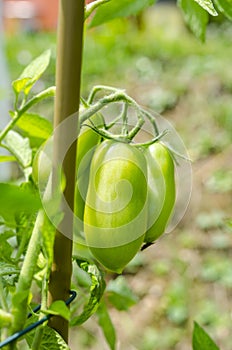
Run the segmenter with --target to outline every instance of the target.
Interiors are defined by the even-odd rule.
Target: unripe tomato
[[[92,123],[97,127],[103,126],[104,121],[100,113],[97,113],[90,118],[90,120],[87,120],[83,123],[86,125],[81,126],[80,133],[78,139],[77,154],[77,158],[76,162],[77,166],[77,178],[79,178],[85,171],[85,170],[89,168],[90,164],[95,148],[95,147],[100,141],[101,137],[93,130],[87,125],[92,126]]]
[[[80,132],[78,139],[77,154],[77,180],[75,192],[75,208],[74,210],[75,214],[79,220],[77,222],[75,228],[79,233],[83,231],[83,221],[85,202],[89,180],[90,164],[96,147],[100,142],[101,137],[95,132],[87,126],[82,126]],[[89,119],[98,127],[103,125],[103,119],[100,114],[96,114]],[[91,126],[91,122],[88,120],[84,123]]]
[[[52,155],[47,153],[42,150],[44,149],[39,149],[36,153],[33,160],[32,169],[32,177],[35,184],[41,188],[43,188],[47,185],[52,169]],[[49,151],[49,147],[46,147],[46,152],[47,150]],[[50,150],[52,150],[51,146]]]
[[[86,241],[91,251],[97,260],[108,269],[117,273],[121,273],[126,264],[136,255],[143,241],[147,225],[147,167],[146,160],[142,152],[138,149],[126,143],[116,142],[112,140],[105,140],[97,148],[94,154],[91,164],[89,183],[84,214],[84,229]]]
[[[33,160],[32,169],[32,177],[34,182],[37,186],[39,188],[40,192],[44,194],[46,190],[48,195],[50,192],[52,184],[52,144],[49,139],[49,144],[45,144],[45,147],[40,148],[35,155]],[[66,179],[63,171],[62,171],[58,173],[58,178],[59,188],[62,193],[65,188],[66,184]]]
[[[164,233],[172,213],[175,202],[175,174],[174,163],[169,151],[162,143],[156,142],[148,147],[145,152],[148,166],[148,229],[145,236],[145,242],[149,243],[154,241]]]

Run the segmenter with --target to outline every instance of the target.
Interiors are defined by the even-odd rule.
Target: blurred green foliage
[[[182,137],[194,161],[194,170],[199,178],[192,195],[201,196],[193,213],[176,229],[174,234],[168,235],[137,257],[126,270],[126,278],[136,297],[131,298],[132,303],[139,298],[140,302],[127,312],[110,309],[110,313],[115,324],[120,342],[120,350],[136,349],[141,350],[190,350],[194,318],[213,334],[223,350],[231,350],[232,258],[231,254],[232,238],[232,229],[227,220],[231,217],[231,206],[226,198],[231,198],[231,172],[226,155],[231,144],[232,126],[232,72],[231,68],[232,48],[232,25],[225,21],[211,23],[207,31],[207,39],[204,45],[191,35],[184,25],[180,13],[174,7],[157,5],[154,9],[144,12],[141,29],[134,18],[116,20],[93,29],[86,29],[83,64],[82,95],[85,97],[94,84],[106,84],[127,89],[128,93],[145,106],[162,114],[173,123]],[[30,60],[48,48],[52,48],[52,61],[42,81],[35,85],[35,89],[54,84],[55,62],[55,33],[38,33],[36,34],[21,34],[6,38],[6,51],[11,78],[15,79]],[[102,337],[100,337],[93,319],[73,333],[73,344],[78,341],[81,349],[102,350]],[[83,289],[80,300],[85,298],[85,290],[89,284],[88,277],[77,268],[74,272],[75,283]],[[51,119],[53,107],[51,102],[42,104],[39,108],[39,112]],[[204,165],[211,164],[214,156],[218,157],[214,162],[211,170],[204,171]]]

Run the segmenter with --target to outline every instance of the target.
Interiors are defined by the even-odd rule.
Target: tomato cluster
[[[92,123],[102,123],[100,116],[95,114],[82,128],[78,141],[77,161],[78,167],[77,171],[76,204],[75,213],[79,219],[79,230],[84,232],[86,242],[94,257],[108,270],[120,273],[136,254],[143,244],[148,245],[153,242],[164,233],[174,208],[175,200],[175,168],[172,156],[169,150],[163,143],[158,141],[151,144],[140,145],[126,140],[105,139],[98,133],[90,127]]]
[[[143,249],[151,244],[161,236],[165,231],[172,215],[176,200],[175,169],[173,154],[161,140],[164,132],[160,134],[154,117],[138,106],[136,102],[120,91],[109,88],[114,93],[94,103],[94,95],[99,90],[98,86],[92,94],[80,112],[80,122],[81,126],[77,146],[77,177],[75,193],[75,212],[76,220],[75,229],[79,238],[83,239],[94,257],[107,269],[115,272],[120,273],[142,247]],[[39,151],[34,158],[32,176],[36,184],[43,190],[47,187],[48,180],[51,176],[51,157],[45,153]],[[115,102],[117,98],[124,103],[122,113],[108,125],[99,111],[107,103]],[[134,143],[134,138],[140,131],[145,121],[146,117],[154,130],[154,138],[142,144]],[[127,111],[132,104],[137,113],[137,124],[129,127]],[[109,131],[114,125],[121,126],[121,133],[117,135]],[[121,123],[117,124],[120,119]]]

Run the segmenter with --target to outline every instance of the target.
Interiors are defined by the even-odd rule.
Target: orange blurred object
[[[52,31],[56,30],[58,13],[58,8],[59,0],[3,0],[3,13],[5,29],[7,33],[13,34],[19,31],[36,31],[41,30],[48,31]],[[84,0],[87,4],[94,1],[92,0]]]
[[[57,25],[58,7],[58,0],[3,0],[3,15],[6,32],[14,33],[14,32],[22,30],[23,31],[35,31],[40,30],[51,31],[55,30]]]

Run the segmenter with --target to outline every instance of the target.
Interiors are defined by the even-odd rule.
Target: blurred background
[[[136,18],[119,19],[92,29],[86,28],[84,48],[82,87],[82,95],[86,96],[94,84],[105,84],[123,88],[141,104],[161,114],[173,124],[183,139],[193,162],[193,189],[190,204],[185,217],[172,233],[163,237],[155,245],[138,255],[126,269],[122,279],[126,279],[130,291],[131,305],[129,311],[120,311],[110,307],[110,313],[118,334],[118,350],[190,350],[193,320],[197,321],[208,331],[223,350],[231,350],[232,318],[232,228],[231,220],[232,196],[232,70],[231,66],[232,54],[232,24],[221,18],[211,19],[205,44],[200,42],[186,29],[181,13],[174,2],[160,2]],[[0,1],[2,23],[0,49],[0,89],[1,124],[8,117],[6,111],[10,106],[11,96],[10,81],[16,79],[26,65],[35,57],[48,48],[52,49],[52,62],[42,80],[35,85],[35,90],[54,84],[56,45],[56,36],[57,0],[11,1]],[[97,350],[108,349],[94,317],[82,326],[72,331],[72,348]],[[53,108],[52,101],[45,101],[37,108],[37,112],[51,119]]]

